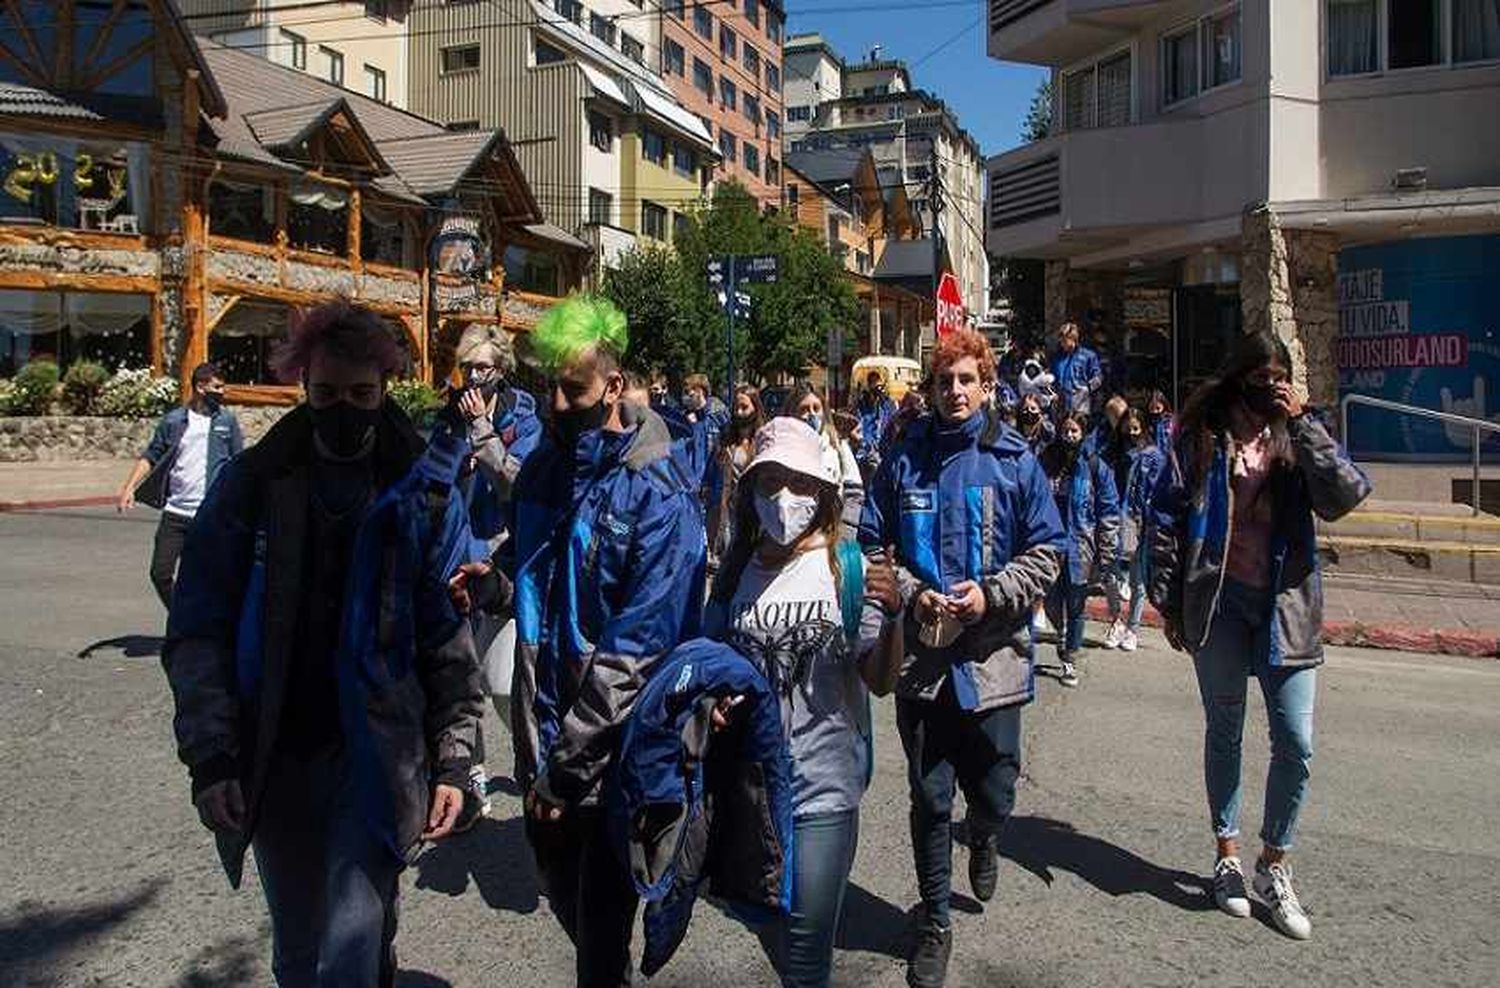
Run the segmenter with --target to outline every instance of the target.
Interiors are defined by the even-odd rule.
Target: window
[[[733,30],[726,25],[721,24],[719,34],[719,47],[721,55],[724,59],[731,62],[735,61],[737,50],[737,37]]]
[[[535,65],[540,66],[562,63],[567,59],[566,53],[538,37],[534,41],[534,55]]]
[[[364,65],[365,89],[366,94],[372,98],[381,102],[385,102],[387,97],[387,79],[386,74],[383,70],[367,64]]]
[[[760,25],[760,0],[744,0],[743,7],[745,15],[750,24],[758,28]]]
[[[760,54],[754,47],[746,43],[742,49],[742,61],[745,68],[751,75],[758,79],[760,76]]]
[[[301,70],[306,70],[307,60],[306,39],[300,35],[285,29],[280,29],[280,38],[282,43],[289,47],[290,63],[292,67]]]
[[[642,128],[642,157],[659,166],[665,166],[667,156],[666,141],[662,135],[647,128]]]
[[[1097,126],[1102,127],[1124,126],[1130,124],[1132,97],[1131,93],[1132,71],[1131,54],[1127,51],[1102,61],[1098,66],[1096,87],[1097,107]]]
[[[556,11],[575,24],[582,25],[584,8],[581,0],[556,0]]]
[[[734,83],[727,77],[721,77],[719,81],[720,101],[721,106],[732,111],[737,109],[737,89]]]
[[[1164,36],[1162,44],[1163,105],[1170,105],[1195,96],[1199,92],[1198,53],[1198,39],[1196,27],[1191,27],[1175,34]]]
[[[743,146],[743,159],[744,165],[747,171],[754,175],[759,176],[760,172],[760,156],[758,147],[747,141]]]
[[[768,90],[774,93],[779,93],[782,87],[781,80],[781,71],[779,67],[773,63],[768,61],[765,66],[765,72],[766,86]]]
[[[667,231],[668,211],[662,206],[649,201],[642,201],[642,231],[644,235],[659,240],[665,240]]]
[[[684,20],[685,4],[684,0],[663,0],[661,9],[667,14],[679,20]]]
[[[387,22],[389,14],[388,7],[388,0],[364,0],[364,10],[366,18],[382,23]]]
[[[681,77],[685,76],[685,53],[681,44],[669,38],[663,40],[663,72]]]
[[[759,99],[753,95],[745,94],[743,101],[743,112],[746,119],[753,123],[760,124],[760,108]]]
[[[611,119],[598,111],[590,110],[587,115],[590,145],[596,149],[607,154],[613,150],[614,129]]]
[[[1500,59],[1500,5],[1493,0],[1452,0],[1452,61],[1458,63]]]
[[[446,124],[446,129],[452,132],[471,132],[479,130],[479,121],[475,119],[452,121]]]
[[[713,75],[709,66],[701,60],[695,57],[693,64],[693,75],[694,85],[697,89],[711,100],[713,95]]]
[[[713,18],[706,6],[700,3],[694,7],[694,28],[697,34],[706,40],[712,41],[713,35]]]
[[[774,111],[767,110],[765,113],[765,119],[767,136],[771,138],[779,138],[781,134],[781,125],[779,115]]]
[[[452,74],[470,71],[477,71],[480,66],[480,45],[466,45],[441,48],[441,74]]]
[[[696,157],[690,147],[679,143],[673,145],[672,154],[673,170],[679,175],[686,178],[693,177],[697,169]]]
[[[539,294],[555,296],[561,294],[561,273],[557,258],[538,250],[513,244],[506,248],[502,256],[502,266],[505,272],[504,283],[506,287]]]
[[[644,64],[644,47],[643,43],[625,32],[621,32],[620,41],[621,52],[627,57],[638,64]]]
[[[287,240],[293,247],[341,256],[348,254],[348,193],[341,189],[336,190],[325,186],[308,183],[293,185],[289,194],[290,201],[287,206]]]
[[[1332,77],[1377,73],[1381,71],[1500,59],[1500,4],[1493,0],[1325,0],[1328,75]],[[1452,24],[1445,53],[1443,23]]]
[[[767,17],[767,35],[774,44],[779,47],[782,41],[783,27],[781,16],[775,10],[768,10]]]
[[[597,38],[612,46],[615,44],[617,30],[613,21],[597,13],[590,13],[590,31]]]
[[[1211,89],[1241,79],[1241,22],[1239,8],[1235,8],[1205,19],[1203,26],[1203,59],[1205,74],[1205,89]]]
[[[718,145],[726,165],[731,164],[737,159],[737,141],[734,134],[727,130],[721,129],[718,141]]]
[[[1439,0],[1387,0],[1388,67],[1392,70],[1438,64],[1442,63],[1441,38],[1441,6]]]
[[[335,50],[325,46],[319,45],[319,51],[325,62],[327,80],[334,84],[342,86],[344,79],[344,60],[342,54]]]
[[[610,225],[613,221],[613,198],[610,193],[591,187],[588,193],[588,223]]]
[[[682,212],[677,212],[673,214],[673,239],[674,243],[679,242],[688,233],[690,228],[688,215]]]
[[[808,105],[800,105],[786,107],[786,115],[788,122],[806,122],[811,120],[812,112],[812,107]]]
[[[1242,76],[1240,7],[1236,5],[1201,19],[1193,24],[1164,35],[1162,41],[1162,100],[1165,107],[1210,90],[1239,80]]]
[[[768,183],[775,185],[779,185],[781,180],[780,169],[780,164],[777,158],[768,155],[766,160],[765,179]]]

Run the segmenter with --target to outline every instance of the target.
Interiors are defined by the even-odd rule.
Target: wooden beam
[[[207,280],[207,289],[215,293],[237,294],[297,306],[310,306],[335,301],[337,297],[333,293],[307,291],[238,280],[229,278],[214,277]],[[408,306],[371,299],[358,299],[361,305],[379,313],[398,317],[419,312],[421,307]]]
[[[53,77],[65,93],[74,90],[73,41],[75,22],[75,0],[57,0],[53,8],[57,13],[55,24],[55,43]]]
[[[103,66],[87,73],[83,78],[74,84],[76,88],[87,91],[97,88],[102,82],[120,71],[130,64],[153,51],[156,44],[156,38],[154,34],[144,39]]]
[[[231,295],[226,298],[225,306],[207,321],[206,326],[207,333],[211,335],[222,321],[229,313],[233,309],[238,305],[242,297],[237,295]]]
[[[36,43],[22,14],[22,8],[19,0],[5,0],[7,8],[16,25],[16,36],[20,37],[26,48],[26,57],[30,59],[35,69],[45,73],[46,59]],[[41,79],[44,85],[50,81],[43,73]]]
[[[128,7],[127,0],[114,0],[111,11],[82,60],[82,64],[86,66],[90,65],[96,61],[122,15]],[[164,8],[158,8],[167,16]]]
[[[350,190],[347,211],[347,241],[348,263],[353,271],[360,272],[363,268],[361,237],[362,229],[361,200],[361,191],[357,186]]]
[[[0,225],[0,245],[42,245],[99,250],[131,250],[144,252],[150,249],[147,238],[143,235],[106,233],[97,231],[83,231],[52,227],[16,225]]]
[[[225,399],[229,404],[248,406],[286,406],[298,404],[302,396],[302,388],[298,385],[254,385],[230,384],[225,387]]]
[[[160,277],[148,276],[104,275],[95,273],[24,270],[2,270],[0,274],[0,289],[39,290],[64,290],[155,295],[161,291]]]

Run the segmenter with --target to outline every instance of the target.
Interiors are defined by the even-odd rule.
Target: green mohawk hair
[[[623,358],[630,342],[626,316],[609,300],[601,296],[585,294],[573,294],[549,308],[540,318],[529,336],[529,349],[540,369],[551,376],[586,352],[597,349],[607,354],[617,362]]]

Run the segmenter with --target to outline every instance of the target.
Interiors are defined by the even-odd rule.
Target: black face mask
[[[210,416],[218,413],[222,407],[223,401],[223,397],[222,393],[214,392],[204,392],[201,397],[202,402],[205,409]]]
[[[1035,411],[1022,411],[1019,415],[1019,422],[1024,425],[1029,426],[1035,424],[1040,418],[1040,413]]]
[[[1243,390],[1243,399],[1247,407],[1254,413],[1263,418],[1273,418],[1279,416],[1281,410],[1277,402],[1277,393],[1275,387],[1268,385],[1260,386],[1246,386]]]
[[[325,454],[337,459],[353,459],[366,454],[373,448],[376,428],[380,415],[380,409],[363,409],[341,401],[329,406],[311,409],[313,426],[318,445]]]
[[[553,412],[553,427],[559,440],[567,448],[573,447],[584,433],[601,428],[609,417],[610,407],[601,400],[588,407],[561,412]]]

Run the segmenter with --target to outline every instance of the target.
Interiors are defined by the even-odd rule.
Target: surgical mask
[[[376,429],[380,415],[380,408],[366,409],[342,401],[320,408],[310,408],[314,432],[320,450],[326,457],[339,460],[355,459],[368,454],[373,449]]]
[[[554,412],[553,423],[559,438],[566,447],[572,448],[584,433],[601,428],[608,419],[610,408],[601,400],[586,408],[569,410],[565,412]]]
[[[821,413],[808,413],[802,416],[803,421],[816,432],[821,432],[823,428],[823,417]]]
[[[817,514],[817,497],[794,494],[787,488],[783,488],[769,497],[757,491],[754,498],[756,512],[763,532],[779,545],[790,546],[807,532]]]

